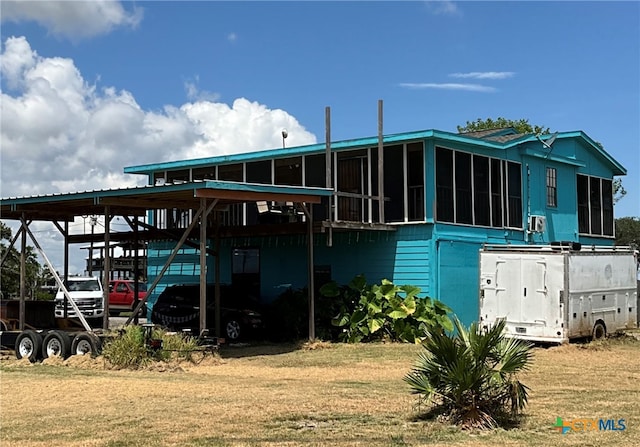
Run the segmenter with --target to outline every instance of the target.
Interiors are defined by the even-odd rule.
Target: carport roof
[[[265,200],[272,201],[320,203],[322,197],[332,195],[332,189],[292,186],[272,185],[207,180],[116,189],[111,189],[20,197],[0,198],[0,219],[18,220],[24,215],[27,220],[42,221],[56,221],[73,220],[74,216],[104,214],[106,205],[110,207],[110,214],[124,216],[144,215],[147,210],[168,208],[197,209],[200,205],[201,199],[219,199],[219,204],[226,204]]]

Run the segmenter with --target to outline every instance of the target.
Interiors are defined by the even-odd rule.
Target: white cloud
[[[462,14],[455,2],[448,0],[426,0],[425,3],[430,12],[437,15],[457,15]]]
[[[453,73],[449,75],[450,77],[459,78],[486,79],[498,80],[510,78],[514,76],[516,72],[470,72],[466,73]]]
[[[132,11],[127,11],[119,1],[109,0],[75,1],[10,1],[2,1],[2,21],[20,22],[27,21],[35,21],[44,27],[53,35],[63,37],[74,40],[106,34],[118,27],[136,28],[142,19],[143,10],[135,5]]]
[[[316,138],[293,117],[283,110],[273,110],[264,105],[240,97],[230,105],[211,100],[216,95],[203,93],[194,85],[192,101],[178,106],[168,105],[158,111],[143,110],[131,92],[87,83],[71,59],[40,57],[23,37],[6,39],[1,57],[1,76],[15,88],[1,93],[1,121],[0,143],[2,147],[0,194],[4,197],[131,186],[144,183],[145,178],[123,174],[123,167],[157,162],[267,149],[281,147],[281,128],[289,129],[288,145],[315,144]]]
[[[0,76],[10,89],[0,92],[0,144],[2,148],[0,168],[0,197],[8,197],[125,187],[146,184],[146,177],[123,174],[123,167],[158,162],[268,149],[281,147],[281,129],[288,128],[288,146],[311,144],[317,139],[287,112],[241,98],[229,105],[202,98],[208,95],[200,91],[194,82],[191,101],[181,105],[166,105],[162,110],[150,111],[142,109],[131,92],[110,86],[105,87],[87,82],[70,58],[43,58],[33,50],[25,37],[12,37],[5,40],[0,57]],[[62,265],[62,246],[59,233],[48,224],[34,224],[40,233],[38,238],[57,269]],[[76,256],[72,261],[71,273],[82,272],[83,258]],[[72,232],[81,231],[82,221],[77,219]]]
[[[199,81],[199,76],[195,76],[194,80],[188,80],[184,82],[184,86],[187,97],[190,101],[207,101],[214,102],[220,99],[220,94],[215,92],[210,92],[205,90],[201,90],[198,85]]]
[[[454,90],[458,90],[480,92],[494,92],[498,90],[493,87],[476,84],[445,83],[401,83],[400,86],[411,89],[431,89]]]

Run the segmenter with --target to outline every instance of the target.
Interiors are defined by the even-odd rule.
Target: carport
[[[138,242],[172,238],[178,241],[158,276],[148,289],[147,296],[152,292],[183,245],[197,246],[200,254],[200,331],[206,328],[206,306],[207,254],[215,256],[215,309],[216,335],[220,337],[220,294],[219,255],[220,227],[215,215],[216,211],[232,204],[248,202],[279,202],[292,203],[295,208],[304,214],[306,222],[308,262],[309,340],[315,339],[314,315],[315,302],[314,289],[313,232],[322,230],[321,225],[314,229],[311,204],[320,204],[322,197],[332,196],[332,189],[204,180],[127,188],[0,199],[0,219],[20,221],[20,228],[10,242],[9,249],[21,238],[20,310],[20,331],[25,327],[25,254],[28,235],[74,309],[63,280],[57,273],[29,226],[34,221],[52,222],[64,237],[64,271],[67,276],[69,257],[69,243],[104,242],[106,248],[113,241],[132,241],[136,246]],[[140,221],[150,210],[178,209],[191,211],[191,222],[185,230],[166,230]],[[104,215],[105,227],[104,234],[80,235],[69,235],[69,223],[84,215]],[[132,230],[127,232],[112,232],[110,228],[111,219],[116,216],[122,216]],[[214,250],[206,245],[209,232],[208,217],[213,214],[215,223]],[[109,250],[105,250],[103,285],[108,285],[111,270]],[[104,287],[105,314],[102,329],[109,329],[108,287]],[[126,324],[131,323],[138,310],[144,305],[144,300],[139,303]],[[76,310],[85,329],[92,330],[77,308]],[[188,239],[199,239],[198,245]]]

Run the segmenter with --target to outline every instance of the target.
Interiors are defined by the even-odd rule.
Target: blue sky
[[[384,133],[430,129],[452,131],[469,120],[491,117],[522,118],[558,131],[584,130],[627,168],[629,174],[622,180],[629,194],[616,205],[616,217],[640,215],[640,2],[367,2],[205,2],[81,2],[2,2],[2,148],[0,193],[2,197],[133,185],[146,179],[123,175],[123,166],[280,147],[280,129],[288,128],[288,146],[325,141],[325,106],[331,106],[333,140],[377,135],[377,99],[384,100]]]

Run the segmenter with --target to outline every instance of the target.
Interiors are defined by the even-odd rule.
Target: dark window
[[[474,183],[474,201],[475,225],[490,226],[490,214],[489,191],[489,158],[487,157],[474,155],[473,159]]]
[[[557,207],[557,172],[555,168],[546,168],[546,186],[547,206],[552,207]]]
[[[165,183],[165,172],[163,171],[159,172],[155,172],[153,173],[154,185],[161,185]]]
[[[491,159],[491,225],[495,227],[501,227],[504,225],[503,220],[502,180],[503,176],[502,171],[502,162],[498,159]]]
[[[393,146],[384,147],[384,190],[385,198],[389,199],[384,201],[385,219],[388,222],[400,222],[404,221],[404,183],[405,185],[403,158],[403,145],[395,145]]]
[[[582,175],[577,175],[577,190],[578,212],[578,224],[580,233],[590,233],[589,201],[589,177]]]
[[[320,187],[324,188],[326,185],[326,172],[325,168],[326,162],[326,154],[320,154],[305,156],[305,186],[312,187]],[[323,196],[321,204],[313,204],[313,221],[320,221],[328,219],[328,208],[329,198]]]
[[[436,216],[439,221],[446,222],[454,222],[454,204],[453,181],[453,151],[441,148],[436,148]]]
[[[184,170],[167,171],[167,183],[178,182],[188,182],[189,180],[189,170],[187,169],[185,170]]]
[[[512,162],[508,162],[508,227],[518,228],[522,228],[522,203],[521,180],[521,172],[519,164]]]
[[[463,152],[455,152],[455,196],[456,212],[455,219],[457,223],[469,224],[473,224],[472,195],[471,157],[470,154]]]
[[[408,179],[407,183],[408,189],[408,218],[412,221],[420,221],[425,219],[424,210],[424,152],[422,143],[412,143],[407,146],[407,163]]]
[[[326,155],[321,153],[320,155],[310,155],[305,157],[305,186],[314,187],[326,187],[326,173],[325,169]]]
[[[338,220],[362,222],[363,220],[362,212],[363,206],[363,199],[361,196],[366,187],[365,183],[366,177],[366,159],[361,157],[355,157],[345,158],[339,157],[338,161],[337,184],[337,188],[340,193],[345,193],[348,195],[338,196]]]
[[[230,165],[222,165],[218,167],[218,179],[224,181],[243,182],[243,169],[242,164],[232,164]]]
[[[600,178],[589,177],[590,191],[590,206],[591,228],[591,234],[602,234],[602,224],[601,220],[602,216],[601,197]]]
[[[613,192],[612,181],[604,179],[602,181],[602,203],[603,225],[603,234],[609,236],[613,236],[614,234]]]
[[[613,199],[613,185],[612,180],[604,179],[582,175],[577,175],[578,228],[580,233],[586,234],[610,236],[614,236]]]
[[[485,226],[522,228],[522,181],[520,164],[468,153],[440,148],[436,148],[436,217],[438,221]]]
[[[192,172],[193,178],[195,180],[216,180],[215,166],[209,166],[211,167],[194,168]]]
[[[246,181],[249,183],[270,184],[272,183],[271,166],[272,163],[271,160],[264,160],[262,161],[250,162],[246,164]]]
[[[371,195],[376,198],[378,197],[378,151],[377,147],[370,150],[371,178]],[[379,222],[379,200],[373,200],[372,207],[372,221]]]
[[[293,158],[278,159],[274,160],[275,166],[275,184],[280,185],[285,185],[302,186],[302,157],[291,157]]]

